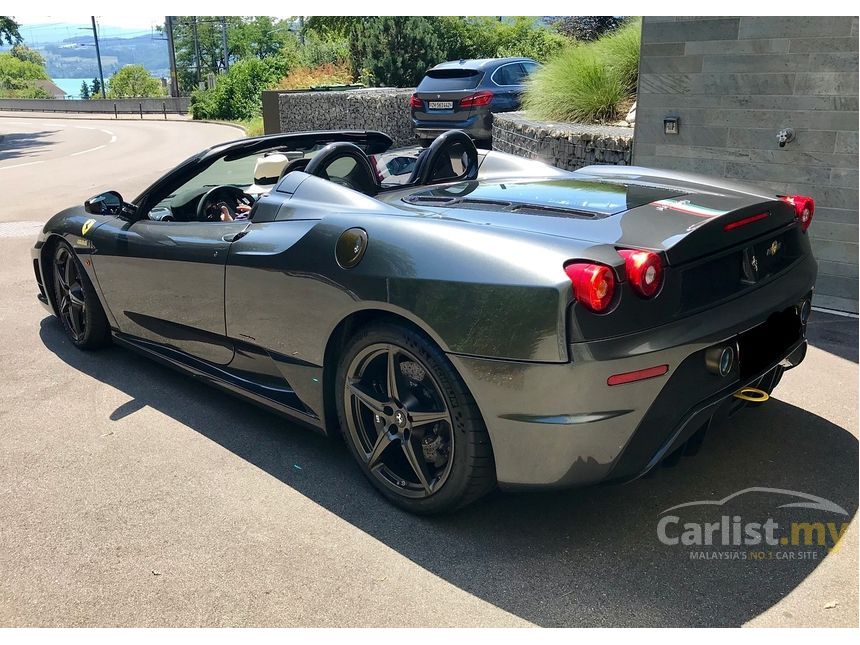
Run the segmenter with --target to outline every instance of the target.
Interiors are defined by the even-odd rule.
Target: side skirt
[[[114,330],[111,335],[117,344],[149,357],[163,364],[196,377],[210,385],[220,388],[262,407],[322,433],[326,433],[321,419],[302,403],[294,390],[284,387],[274,387],[243,378],[224,366],[217,366],[177,350]]]

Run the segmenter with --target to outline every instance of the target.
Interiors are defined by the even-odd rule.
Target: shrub
[[[276,83],[288,70],[288,64],[281,56],[271,56],[264,59],[249,58],[238,61],[231,66],[228,72],[219,76],[213,89],[197,90],[191,95],[190,106],[192,117],[196,119],[216,119],[247,120],[259,115],[261,110],[261,92]]]
[[[350,61],[349,44],[346,38],[330,37],[322,37],[310,31],[305,37],[304,45],[300,48],[298,64],[305,67],[317,67],[328,64],[339,66],[348,65]]]
[[[623,117],[635,91],[638,71],[640,29],[638,21],[631,21],[619,30],[594,42],[571,46],[564,50],[533,75],[529,83],[523,102],[524,108],[534,117],[547,120],[589,122],[602,122],[616,120]]]
[[[325,63],[314,67],[298,67],[291,70],[277,85],[277,89],[304,89],[327,85],[347,85],[353,82],[350,70],[346,63],[335,64],[331,63]]]
[[[594,41],[605,34],[614,30],[621,26],[623,22],[623,18],[612,16],[565,16],[554,18],[551,23],[561,34],[580,41]]]
[[[543,62],[550,59],[571,43],[567,38],[549,29],[535,25],[534,19],[519,17],[511,23],[499,23],[496,49],[493,57],[506,57],[510,56],[527,57]]]
[[[516,56],[530,57],[542,62],[552,57],[569,44],[569,40],[558,33],[537,24],[533,18],[518,17],[511,21],[501,21],[487,17],[468,17],[446,16],[437,20],[439,42],[444,53],[443,60]]]

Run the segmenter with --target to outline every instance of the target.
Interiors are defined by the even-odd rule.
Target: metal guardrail
[[[0,111],[64,112],[68,113],[103,114],[141,114],[187,114],[189,107],[189,98],[185,97],[176,98],[166,97],[164,98],[151,98],[106,100],[102,99],[92,100],[58,99],[0,99]]]

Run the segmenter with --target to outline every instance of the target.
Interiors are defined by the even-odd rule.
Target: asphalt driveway
[[[28,254],[34,233],[21,224],[57,210],[37,176],[17,171],[20,203],[43,209],[6,212],[0,238],[4,268],[0,275],[0,374],[0,626],[602,626],[857,625],[858,563],[857,320],[815,312],[810,327],[811,347],[805,364],[787,374],[770,403],[743,412],[709,435],[701,452],[633,484],[554,493],[497,495],[447,518],[415,518],[389,506],[367,485],[344,447],[118,347],[91,354],[77,351],[38,303]],[[753,486],[785,489],[829,499],[846,512],[831,519],[851,523],[836,549],[816,546],[771,550],[810,556],[751,558],[702,559],[690,556],[697,548],[662,544],[656,526],[665,509],[692,500],[720,499]],[[819,521],[818,514],[778,508],[780,499],[752,492],[736,498],[726,512],[732,517]],[[88,156],[91,167],[110,168],[97,151]],[[212,130],[212,142],[231,133]],[[206,128],[200,124],[173,124],[169,127]]]

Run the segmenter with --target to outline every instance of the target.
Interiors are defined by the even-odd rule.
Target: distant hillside
[[[99,42],[104,74],[106,78],[123,66],[129,64],[142,64],[154,77],[169,77],[169,64],[167,42],[159,38],[157,34],[129,38],[117,37],[100,37]],[[81,36],[36,46],[27,43],[44,56],[48,74],[53,78],[94,78],[98,73],[93,36],[83,31]]]

